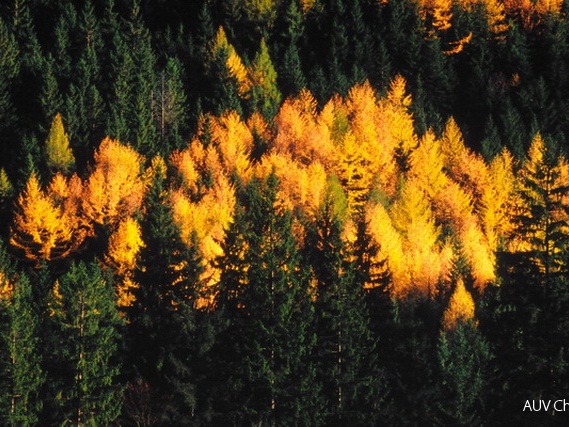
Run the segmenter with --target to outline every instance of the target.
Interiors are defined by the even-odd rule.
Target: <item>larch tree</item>
[[[45,144],[45,149],[47,160],[47,167],[51,172],[60,171],[64,173],[68,173],[74,168],[75,160],[70,145],[69,137],[64,128],[61,114],[57,113],[54,118]]]
[[[73,221],[73,217],[48,194],[42,189],[36,176],[32,174],[28,180],[25,188],[18,197],[16,204],[16,211],[11,232],[10,243],[16,248],[22,252],[24,257],[37,263],[41,260],[49,261],[64,258],[81,243],[81,239],[77,239],[75,234],[77,223]]]
[[[131,148],[122,144],[118,141],[110,138],[104,138],[94,156],[94,165],[91,173],[85,183],[85,196],[82,202],[82,207],[86,217],[95,225],[107,227],[116,225],[118,221],[134,213],[141,205],[145,191],[145,184],[142,173],[143,157]]]
[[[139,285],[134,281],[133,276],[139,253],[144,244],[142,240],[140,225],[133,217],[127,217],[118,224],[117,228],[109,238],[107,253],[105,257],[105,263],[110,266],[115,276],[115,291],[117,295],[117,303],[119,307],[123,309],[132,305],[134,301],[134,291]]]

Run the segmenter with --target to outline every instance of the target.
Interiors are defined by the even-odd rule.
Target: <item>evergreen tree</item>
[[[276,198],[278,186],[275,176],[271,175],[265,182],[255,179],[243,190],[233,225],[229,228],[223,247],[225,255],[220,261],[221,272],[217,311],[221,326],[213,352],[212,372],[215,386],[211,391],[214,418],[239,425],[266,423],[270,425],[317,425],[322,417],[319,395],[319,387],[316,382],[313,358],[315,337],[312,331],[313,313],[306,274],[303,270],[292,232],[292,217],[278,203]]]
[[[180,231],[173,221],[171,210],[162,178],[158,171],[147,199],[147,213],[141,224],[144,245],[140,252],[138,267],[133,278],[139,287],[134,291],[135,301],[129,312],[130,356],[134,365],[135,381],[143,380],[161,403],[161,413],[156,414],[159,423],[167,425],[187,425],[193,421],[196,410],[196,385],[198,374],[195,370],[198,352],[197,317],[196,301],[200,287],[200,276],[203,266],[197,247],[197,241],[188,248],[181,240]]]
[[[72,264],[69,270],[55,283],[51,293],[48,311],[51,328],[49,339],[49,367],[47,382],[52,386],[56,422],[61,423],[69,422],[75,425],[107,425],[116,419],[120,412],[121,404],[121,389],[117,382],[119,367],[117,363],[117,346],[121,321],[116,307],[114,292],[111,284],[105,276],[96,262],[80,262]]]
[[[487,384],[488,364],[490,357],[489,345],[472,321],[460,321],[451,331],[441,331],[437,348],[437,355],[441,378],[441,399],[436,403],[441,414],[437,417],[442,425],[451,425],[464,426],[479,425],[487,421],[485,412],[484,399]]]
[[[0,247],[0,316],[2,323],[0,330],[0,347],[3,357],[0,363],[0,419],[3,425],[12,426],[25,426],[38,424],[38,416],[41,406],[39,391],[44,378],[41,366],[41,358],[39,348],[40,344],[38,336],[38,319],[32,304],[32,293],[31,283],[25,275],[16,273],[2,242]]]
[[[2,158],[7,159],[9,155],[7,148],[11,145],[11,140],[15,135],[15,127],[17,120],[17,116],[13,100],[13,94],[12,90],[15,80],[19,73],[20,69],[20,65],[18,58],[20,53],[19,48],[14,35],[5,21],[0,18],[0,50],[3,54],[0,58],[0,137]]]
[[[187,110],[187,100],[183,84],[184,70],[179,60],[173,58],[169,58],[166,63],[164,69],[158,76],[155,93],[153,101],[154,109],[154,119],[160,135],[160,154],[167,155],[175,149],[180,148],[185,141],[185,137],[184,132],[188,127],[186,123],[188,119]]]
[[[260,112],[264,117],[270,120],[274,117],[280,106],[282,96],[277,86],[277,75],[269,54],[268,48],[264,39],[262,39],[259,50],[256,55],[252,65],[251,73],[253,82],[252,81],[251,97],[252,111]]]
[[[314,223],[309,224],[306,241],[307,260],[313,269],[316,283],[316,296],[315,307],[317,344],[316,357],[318,365],[317,377],[322,386],[325,401],[326,425],[339,425],[347,423],[351,425],[370,425],[378,422],[384,391],[382,380],[382,374],[376,359],[377,349],[371,333],[370,322],[365,303],[363,286],[354,276],[353,266],[348,260],[349,255],[342,239],[341,211],[346,209],[344,200],[344,208],[338,212],[338,202],[344,195],[330,192],[327,196]],[[341,190],[338,183],[336,191]]]

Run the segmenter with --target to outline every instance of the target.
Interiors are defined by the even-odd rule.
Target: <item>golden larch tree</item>
[[[78,243],[75,239],[74,233],[75,221],[42,189],[36,175],[32,173],[24,189],[18,197],[16,204],[13,224],[11,228],[10,242],[13,246],[22,251],[24,257],[37,263],[43,260],[49,261],[64,258],[77,247]]]
[[[75,159],[71,150],[70,145],[69,136],[65,131],[61,114],[57,113],[52,122],[48,136],[45,145],[48,169],[53,172],[58,171],[65,173],[67,173],[74,168],[75,163]]]
[[[443,315],[442,324],[443,330],[447,331],[455,329],[460,323],[464,323],[470,321],[475,321],[475,305],[471,294],[466,288],[462,279],[459,279],[456,284],[455,289],[451,297],[448,305]]]
[[[83,210],[87,218],[93,223],[105,226],[114,226],[122,219],[134,213],[141,205],[145,193],[146,187],[142,169],[143,157],[131,148],[111,138],[104,138],[94,156],[94,167],[85,184],[85,196],[83,202]]]
[[[116,285],[117,303],[119,307],[123,308],[131,306],[134,301],[133,290],[139,286],[133,281],[133,272],[137,262],[137,257],[141,248],[144,246],[139,223],[133,217],[127,217],[120,222],[117,228],[110,237],[107,252],[104,258],[105,264],[111,268],[117,278]]]
[[[236,174],[246,182],[250,176],[250,159],[253,147],[253,136],[248,126],[242,121],[240,116],[234,111],[224,112],[219,118],[212,118],[211,123],[211,132],[212,140],[219,153],[219,157],[225,172],[229,176]]]

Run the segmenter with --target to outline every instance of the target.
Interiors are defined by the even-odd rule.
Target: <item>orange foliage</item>
[[[77,233],[80,222],[76,220],[75,212],[65,210],[62,204],[58,202],[50,195],[43,191],[36,176],[32,173],[23,192],[19,195],[17,200],[13,225],[11,229],[10,244],[21,250],[26,258],[38,262],[43,259],[49,261],[64,258],[81,244],[84,237],[84,233]]]
[[[450,299],[448,306],[444,313],[442,321],[442,326],[445,331],[448,331],[456,328],[461,323],[475,320],[475,305],[472,296],[465,287],[462,279],[457,281],[455,289]]]
[[[105,263],[112,268],[115,274],[118,278],[116,288],[118,306],[122,308],[131,306],[134,301],[133,289],[139,287],[133,280],[133,271],[136,265],[138,253],[144,244],[142,240],[141,231],[140,227],[137,221],[131,217],[127,217],[120,222],[114,233],[110,236],[107,253],[105,257]]]
[[[85,185],[85,197],[83,203],[83,209],[87,218],[94,223],[102,225],[115,225],[122,219],[132,214],[141,206],[146,187],[141,168],[143,163],[143,157],[130,148],[113,139],[104,138],[94,156],[95,166]]]
[[[318,119],[318,114],[316,110],[316,101],[311,93],[304,88],[296,97],[285,100],[275,118],[275,124],[276,134],[272,146],[273,150],[278,153],[288,155],[297,161],[307,165],[314,161],[320,161],[327,169],[334,163],[335,150],[330,136],[330,132],[326,124]]]
[[[222,164],[227,175],[235,173],[241,178],[245,180],[249,179],[250,159],[253,146],[253,136],[249,128],[235,111],[223,113],[221,117],[211,119],[211,129],[212,139],[219,153],[219,157]]]

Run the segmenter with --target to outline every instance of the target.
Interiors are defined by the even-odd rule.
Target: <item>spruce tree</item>
[[[200,350],[198,344],[196,299],[200,290],[200,277],[203,267],[196,241],[189,247],[181,240],[180,231],[173,221],[171,208],[160,172],[156,176],[147,200],[147,213],[141,223],[144,246],[140,251],[138,267],[133,278],[139,287],[135,291],[135,301],[128,313],[130,357],[136,371],[131,374],[135,382],[142,380],[161,403],[161,411],[156,415],[161,423],[186,425],[194,421],[196,409],[196,385],[198,374],[195,369],[197,355]]]
[[[277,75],[269,54],[268,48],[264,39],[262,39],[259,50],[256,55],[252,65],[252,73],[253,86],[251,92],[251,110],[259,112],[268,120],[272,119],[279,109],[282,96],[277,86]]]
[[[96,262],[81,262],[71,264],[69,271],[56,281],[51,292],[48,313],[51,326],[50,347],[50,370],[47,376],[47,381],[52,388],[55,410],[55,422],[60,423],[68,422],[76,425],[108,425],[119,416],[121,405],[121,388],[118,383],[119,368],[116,357],[118,348],[119,332],[122,322],[116,307],[114,291],[112,285]]]
[[[318,425],[322,416],[318,385],[315,381],[315,368],[313,358],[315,338],[312,328],[314,315],[308,288],[308,278],[301,262],[292,233],[292,217],[277,201],[278,182],[273,174],[265,182],[254,178],[241,193],[241,202],[223,245],[224,257],[220,260],[221,274],[219,288],[217,313],[221,326],[212,352],[215,388],[211,389],[214,419],[236,424],[303,425]]]
[[[42,405],[39,394],[40,388],[44,380],[44,376],[41,365],[40,344],[38,329],[38,318],[32,302],[32,289],[30,281],[24,274],[16,273],[15,268],[10,260],[2,242],[0,242],[0,273],[1,277],[0,290],[0,316],[2,323],[0,330],[0,346],[3,356],[0,362],[0,419],[3,425],[10,426],[25,426],[38,424],[39,414]]]
[[[314,273],[316,288],[315,310],[317,343],[316,358],[318,364],[317,377],[322,389],[325,400],[326,425],[370,425],[378,422],[385,386],[382,382],[382,374],[377,358],[377,343],[372,336],[369,317],[365,303],[363,285],[355,278],[354,266],[347,248],[342,239],[342,211],[346,211],[345,199],[338,184],[335,188],[336,192],[329,191],[314,221],[309,224],[306,240],[306,250],[307,261],[312,267]]]

